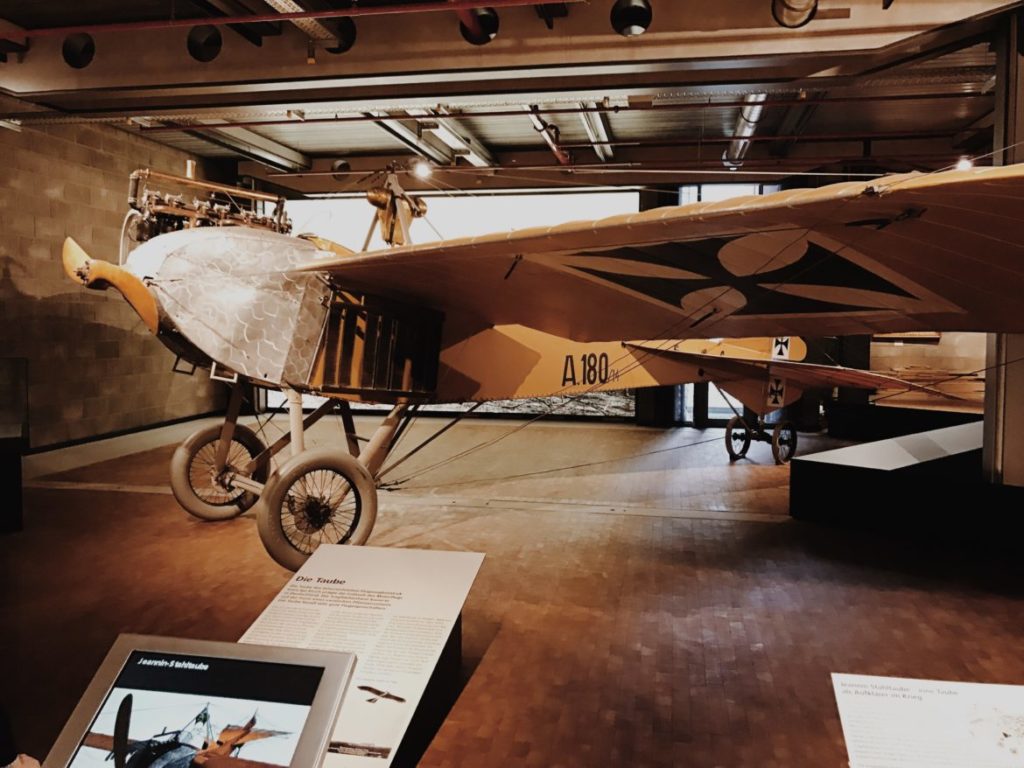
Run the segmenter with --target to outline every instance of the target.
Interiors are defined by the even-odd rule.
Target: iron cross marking
[[[777,357],[788,357],[790,342],[789,337],[775,337],[773,341],[775,349],[774,355]]]
[[[792,263],[756,274],[738,275],[728,270],[720,259],[719,253],[727,244],[744,236],[736,236],[693,241],[667,243],[652,246],[619,248],[611,251],[585,252],[578,255],[621,260],[632,263],[629,272],[635,272],[637,264],[682,269],[700,276],[693,278],[668,278],[619,273],[607,268],[601,269],[577,266],[573,268],[623,288],[642,294],[678,309],[684,297],[692,292],[709,288],[732,288],[743,295],[747,303],[735,315],[779,315],[822,314],[876,309],[860,305],[858,296],[852,294],[848,302],[820,300],[776,291],[781,285],[791,289],[803,286],[847,288],[857,291],[870,291],[903,298],[916,298],[897,285],[811,240],[806,241],[804,254]]]
[[[774,378],[769,386],[768,392],[770,405],[782,405],[785,394],[785,387],[782,379]]]

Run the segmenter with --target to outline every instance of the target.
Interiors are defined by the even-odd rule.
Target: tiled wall
[[[64,236],[73,236],[91,256],[116,261],[130,172],[143,166],[183,175],[187,155],[112,127],[100,125],[68,125],[13,131],[0,128],[0,357],[28,358],[30,442],[33,448],[147,425],[214,410],[222,403],[223,392],[200,373],[191,378],[170,372],[174,356],[151,335],[125,301],[113,291],[99,292],[76,287],[63,273],[60,257]]]

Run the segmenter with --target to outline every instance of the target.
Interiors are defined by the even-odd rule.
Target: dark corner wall
[[[222,403],[222,392],[200,371],[192,378],[170,372],[174,357],[151,335],[125,301],[113,291],[99,292],[77,287],[62,273],[61,254],[64,236],[73,236],[92,257],[117,261],[130,172],[143,167],[183,175],[188,155],[105,125],[61,125],[0,131],[0,358],[26,359],[30,446],[34,448],[130,429],[216,410]],[[0,401],[17,394],[0,390]]]

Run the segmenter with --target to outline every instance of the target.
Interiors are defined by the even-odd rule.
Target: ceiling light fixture
[[[497,13],[492,7],[470,9],[460,13],[460,31],[464,39],[471,44],[479,46],[489,43],[496,37],[499,30],[500,20]]]
[[[611,11],[611,23],[614,30],[619,34],[626,37],[633,37],[641,35],[648,29],[653,19],[653,12],[649,0],[616,0]]]
[[[815,16],[818,5],[818,0],[772,0],[772,16],[779,25],[790,29],[802,27],[811,21]]]
[[[433,174],[433,168],[430,163],[424,160],[420,160],[415,162],[412,169],[415,176],[421,180],[428,180]]]
[[[220,54],[223,44],[223,40],[219,29],[212,25],[199,25],[190,29],[187,38],[187,49],[192,58],[204,64],[214,60]]]
[[[93,60],[96,50],[94,39],[87,33],[82,32],[69,35],[64,41],[62,47],[62,55],[66,64],[75,69],[82,69],[89,65]]]
[[[341,54],[346,52],[354,46],[357,36],[357,31],[355,22],[349,17],[342,17],[335,20],[333,26],[337,34],[335,45],[328,45],[325,49],[328,53],[335,54]]]
[[[973,160],[967,156],[962,156],[957,162],[955,166],[956,170],[964,171],[972,169],[974,166]]]

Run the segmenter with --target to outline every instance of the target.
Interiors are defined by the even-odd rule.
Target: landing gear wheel
[[[197,518],[208,521],[231,519],[243,513],[257,501],[257,494],[230,486],[216,470],[215,461],[222,425],[213,425],[194,433],[177,448],[170,463],[171,487],[176,499],[185,510]],[[250,428],[236,424],[227,455],[226,470],[238,472],[254,457],[262,453],[266,446]],[[267,479],[269,462],[264,462],[252,473],[252,479],[262,483]]]
[[[742,418],[738,416],[734,416],[729,421],[726,428],[725,437],[726,446],[731,461],[735,461],[745,456],[749,449],[752,438],[750,428]]]
[[[772,452],[776,463],[781,465],[788,463],[795,453],[797,445],[797,432],[792,423],[788,421],[781,421],[775,425],[772,437]]]
[[[321,544],[361,545],[366,542],[375,523],[377,508],[377,496],[374,480],[364,466],[351,456],[331,450],[320,449],[305,452],[286,461],[269,483],[257,509],[258,530],[264,546],[273,559],[285,568],[296,571]]]

